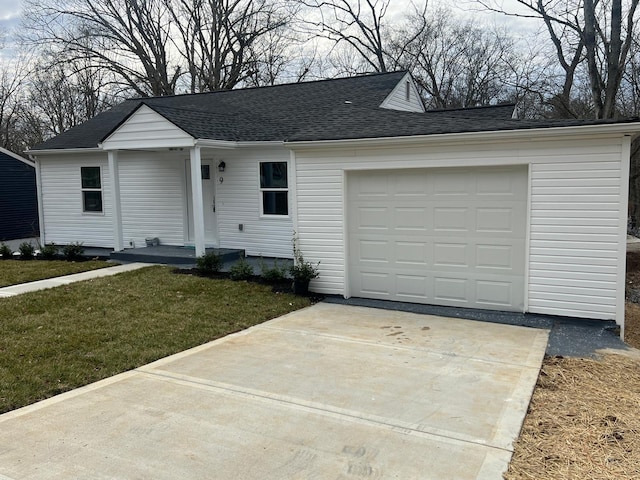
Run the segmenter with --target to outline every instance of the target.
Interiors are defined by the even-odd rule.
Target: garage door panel
[[[434,212],[434,217],[433,228],[434,232],[469,232],[470,216],[470,208],[466,207],[435,207]]]
[[[495,169],[482,171],[475,174],[476,180],[476,194],[483,196],[494,196],[509,197],[525,199],[526,187],[526,177],[514,177],[512,169],[502,170]]]
[[[429,243],[425,241],[422,242],[414,241],[397,240],[394,242],[395,246],[395,260],[397,264],[404,266],[410,265],[419,268],[426,268],[429,263],[429,257],[430,247]]]
[[[487,245],[480,244],[476,246],[476,266],[480,268],[507,270],[511,271],[514,267],[513,256],[514,258],[513,247],[509,245],[495,245],[493,244]]]
[[[417,199],[425,197],[432,194],[432,184],[429,180],[427,174],[422,172],[419,173],[407,171],[408,172],[401,172],[391,177],[392,181],[390,194],[400,200],[403,199]]]
[[[351,295],[393,300],[507,310],[522,310],[524,301],[524,275],[525,265],[527,173],[526,166],[470,169],[427,169],[349,173],[347,181],[349,204],[347,226],[349,233],[349,279]]]
[[[410,239],[394,237],[390,238],[382,236],[363,238],[359,236],[350,236],[350,242],[351,246],[350,259],[353,265],[365,267],[376,267],[382,264],[387,268],[393,264],[397,264],[399,268],[413,268],[422,269],[430,267],[432,260],[432,243],[424,241],[424,237],[417,237],[417,242]]]
[[[473,179],[468,175],[459,171],[458,172],[447,169],[437,171],[433,170],[430,179],[434,185],[434,195],[436,198],[441,197],[469,197],[472,193],[474,189],[472,185]]]
[[[469,288],[469,280],[465,278],[445,276],[435,276],[434,281],[434,300],[439,303],[445,302],[450,305],[452,304],[461,306],[469,304],[469,296],[468,292]]]
[[[389,242],[382,240],[359,240],[359,258],[362,263],[371,262],[388,264],[390,261],[388,253],[390,248]]]
[[[386,231],[390,229],[390,223],[389,207],[364,207],[364,206],[357,209],[357,219],[359,223],[359,229],[363,231],[371,230]]]
[[[511,302],[513,297],[514,282],[483,280],[478,280],[476,283],[476,303],[484,305],[502,307],[508,309],[513,306]]]
[[[466,269],[469,268],[469,247],[467,244],[457,243],[445,243],[439,242],[434,244],[434,252],[433,263],[434,267],[462,267]]]
[[[513,209],[511,208],[476,208],[476,230],[480,232],[493,233],[513,233],[515,225],[514,226]]]
[[[392,275],[388,273],[379,271],[378,272],[372,271],[363,271],[359,273],[359,277],[357,280],[360,285],[360,291],[365,294],[374,295],[376,296],[373,298],[388,298],[392,294],[388,287],[392,277]]]
[[[396,286],[395,295],[400,298],[407,300],[405,301],[428,300],[429,298],[429,293],[431,289],[431,281],[427,276],[423,275],[396,274]]]
[[[423,234],[427,231],[427,229],[429,214],[427,207],[403,206],[399,206],[394,209],[394,214],[393,218],[395,227],[396,230],[407,231],[417,231]]]

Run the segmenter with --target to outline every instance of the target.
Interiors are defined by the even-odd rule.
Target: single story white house
[[[41,241],[123,249],[143,246],[147,237],[157,237],[163,245],[194,246],[198,256],[209,246],[244,249],[247,255],[292,258],[291,237],[296,230],[305,259],[320,262],[320,277],[312,282],[312,290],[320,293],[431,304],[614,320],[623,326],[628,178],[631,140],[640,132],[640,123],[631,120],[583,121],[520,120],[512,118],[513,105],[427,112],[407,71],[312,82],[200,94],[130,100],[30,150],[36,160],[41,220]]]

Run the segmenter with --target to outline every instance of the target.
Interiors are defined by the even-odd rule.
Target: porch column
[[[114,251],[123,251],[123,245],[122,218],[120,194],[118,159],[118,151],[108,151],[108,165],[109,171],[112,211],[112,216],[114,239]]]
[[[204,256],[205,252],[205,234],[204,213],[202,189],[201,170],[201,151],[199,146],[195,146],[190,149],[190,157],[191,177],[192,193],[193,215],[194,235],[195,251],[196,257]]]

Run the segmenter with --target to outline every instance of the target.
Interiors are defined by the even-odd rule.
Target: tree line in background
[[[576,118],[609,118],[640,115],[640,34],[636,27],[638,0],[469,0],[464,3],[469,12],[488,10],[537,22],[540,30],[522,38],[516,32],[478,22],[471,15],[457,16],[451,9],[422,0],[415,0],[405,12],[394,11],[392,0],[25,0],[23,24],[18,37],[25,51],[0,69],[0,145],[18,153],[97,114],[125,98],[193,93],[310,80],[372,72],[411,70],[428,108],[453,108],[510,102],[517,103],[519,117]]]

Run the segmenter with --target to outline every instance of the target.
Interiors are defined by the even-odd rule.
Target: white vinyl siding
[[[396,86],[379,107],[391,110],[414,112],[419,112],[421,113],[425,111],[424,106],[420,98],[419,93],[410,75],[408,73]]]
[[[216,188],[216,208],[220,246],[224,248],[235,248],[244,249],[248,255],[269,257],[292,258],[292,247],[293,225],[291,216],[261,216],[260,197],[259,166],[260,162],[287,162],[288,168],[291,168],[289,151],[279,147],[263,147],[261,148],[244,148],[222,152],[216,152],[214,156],[216,166],[219,161],[226,161],[225,173],[218,172],[218,181]],[[290,214],[292,209],[291,188],[289,188],[289,206]],[[204,151],[202,156],[208,159],[208,152]],[[240,232],[239,225],[244,226]],[[290,183],[292,175],[288,175]]]
[[[188,147],[194,144],[194,138],[145,105],[143,105],[134,113],[114,132],[102,143],[104,149],[116,149]]]
[[[530,225],[525,284],[525,310],[532,312],[621,321],[616,293],[624,266],[620,259],[621,238],[625,225],[620,218],[620,206],[627,203],[621,194],[625,191],[621,169],[622,137],[578,138],[563,140],[475,143],[368,149],[356,146],[321,150],[301,149],[296,152],[297,226],[302,251],[309,261],[320,261],[320,277],[312,282],[312,289],[320,293],[350,295],[346,286],[346,242],[344,229],[347,206],[344,201],[346,185],[345,176],[348,171],[396,168],[460,167],[510,165],[529,165],[531,197],[528,216]]]
[[[128,152],[119,154],[119,168],[123,238],[125,248],[131,247],[131,241],[137,247],[145,247],[145,239],[149,237],[157,237],[163,245],[184,245],[185,215],[184,154],[178,157],[174,151],[162,154],[151,152]]]
[[[106,153],[45,157],[41,157],[43,211],[45,243],[68,244],[74,242],[82,242],[85,246],[113,247],[112,218],[112,210],[109,202],[110,188]],[[102,176],[103,214],[87,214],[83,212],[81,181],[81,166],[101,166]]]
[[[610,145],[606,152],[576,156],[573,163],[567,162],[572,159],[566,156],[556,163],[539,163],[532,167],[532,190],[529,293],[529,306],[531,312],[606,319],[615,318],[618,265],[619,216],[621,179],[620,145]]]

